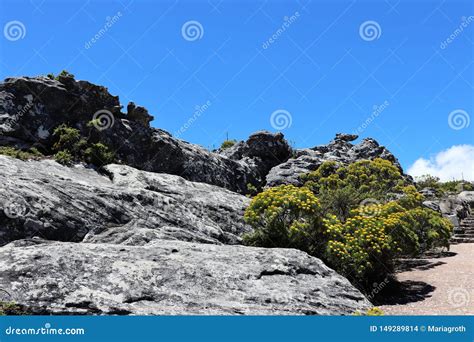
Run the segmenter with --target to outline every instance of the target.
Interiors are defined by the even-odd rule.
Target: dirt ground
[[[401,282],[416,288],[419,293],[411,298],[406,300],[408,303],[401,303],[393,305],[384,305],[380,307],[386,315],[474,315],[474,243],[465,243],[451,246],[450,253],[441,257],[421,260],[418,264],[412,265],[406,270],[397,274],[397,279]]]

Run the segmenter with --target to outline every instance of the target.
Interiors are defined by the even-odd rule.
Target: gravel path
[[[411,270],[398,273],[397,277],[400,282],[423,284],[427,283],[425,287],[430,289],[427,293],[423,294],[424,299],[404,304],[390,305],[379,306],[388,315],[474,315],[474,243],[464,243],[456,245],[452,245],[450,251],[456,253],[455,255],[446,257],[426,259],[427,265],[415,267]]]

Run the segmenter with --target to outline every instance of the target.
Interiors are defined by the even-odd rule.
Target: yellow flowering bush
[[[373,282],[386,278],[394,269],[394,262],[399,257],[417,255],[436,246],[449,246],[452,224],[438,213],[422,206],[423,198],[413,185],[408,185],[397,168],[388,161],[379,159],[372,161],[362,161],[346,166],[339,166],[332,162],[325,163],[306,178],[306,186],[283,185],[265,190],[254,197],[245,213],[245,220],[255,228],[254,232],[244,237],[246,243],[253,246],[295,248],[302,250],[325,261],[328,265],[346,277],[362,290],[370,288]],[[396,191],[398,199],[389,201],[383,197],[390,191]],[[363,205],[358,201],[364,198],[371,200],[362,202],[370,205]],[[376,198],[366,197],[368,193]]]
[[[252,200],[250,205],[246,210],[244,219],[256,229],[253,233],[244,236],[244,241],[249,245],[265,247],[278,247],[297,248],[312,254],[319,254],[319,250],[325,246],[319,244],[323,235],[323,231],[322,218],[319,201],[309,189],[304,187],[300,188],[292,185],[284,185],[271,188],[255,196]]]
[[[394,261],[399,256],[414,256],[434,247],[441,246],[449,246],[449,239],[453,225],[434,210],[414,205],[419,196],[412,193],[398,200],[382,204],[372,204],[369,211],[364,205],[352,210],[346,221],[341,221],[334,215],[329,215],[324,221],[328,238],[326,261],[339,272],[364,287],[373,281],[383,278],[393,271]],[[411,193],[411,187],[404,191]]]
[[[378,218],[362,216],[354,210],[353,216],[342,222],[333,215],[325,219],[326,229],[326,233],[328,236],[328,241],[326,253],[326,261],[339,272],[362,287],[365,287],[367,284],[384,277],[393,271],[393,258],[397,250],[397,244],[392,237],[385,229],[384,221]]]
[[[377,158],[373,160],[363,160],[347,165],[340,165],[333,161],[324,162],[319,168],[312,172],[301,177],[307,187],[309,187],[321,200],[323,212],[335,214],[340,219],[344,220],[349,216],[350,210],[356,208],[364,200],[369,198],[381,200],[386,198],[387,193],[400,191],[402,187],[407,185],[407,181],[402,176],[399,169],[389,161],[381,158]]]
[[[389,161],[381,158],[377,158],[373,160],[362,160],[346,165],[339,165],[333,161],[324,162],[318,169],[302,177],[316,194],[325,189],[335,189],[344,187],[349,185],[364,192],[375,193],[379,194],[396,190],[407,184],[401,174],[399,169]]]

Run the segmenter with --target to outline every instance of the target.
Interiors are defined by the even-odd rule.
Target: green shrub
[[[326,261],[340,273],[359,284],[361,287],[370,286],[371,282],[384,278],[393,271],[396,258],[403,256],[415,256],[435,247],[448,246],[452,228],[452,224],[438,213],[432,210],[416,204],[420,196],[412,186],[404,189],[406,194],[402,199],[382,204],[372,204],[369,208],[362,206],[352,210],[348,219],[344,223],[335,216],[329,216],[325,221],[329,237]]]
[[[54,156],[54,159],[59,163],[66,166],[69,166],[73,164],[74,159],[70,152],[67,150],[60,150],[62,151],[58,151]]]
[[[55,128],[53,132],[53,136],[55,139],[53,146],[53,150],[57,151],[66,150],[70,151],[73,153],[77,152],[80,148],[81,144],[83,144],[81,135],[79,130],[68,126],[64,124],[62,124]]]
[[[0,154],[8,156],[22,160],[34,159],[38,159],[44,156],[35,148],[32,148],[26,151],[24,151],[11,147],[6,146],[2,146],[1,148],[0,146]]]
[[[252,184],[250,183],[248,183],[247,186],[247,196],[250,197],[257,195],[260,192],[258,188]]]
[[[100,166],[108,164],[113,163],[115,159],[114,153],[110,151],[108,147],[101,143],[97,143],[92,145],[85,150],[84,155],[86,161],[97,166]]]
[[[474,191],[474,184],[466,181],[460,180],[456,180],[444,182],[441,182],[439,178],[429,175],[423,175],[415,179],[416,183],[416,187],[419,191],[424,188],[431,188],[435,190],[437,196],[441,197],[447,193],[458,193],[462,191]]]
[[[325,162],[316,170],[302,177],[315,193],[319,193],[322,189],[338,189],[349,186],[362,192],[369,192],[372,196],[382,197],[387,192],[392,192],[400,189],[407,184],[397,167],[393,165],[390,161],[379,158],[372,160],[363,160],[347,165],[338,166],[336,162]]]
[[[74,75],[70,73],[66,70],[62,70],[56,79],[59,79],[59,77],[66,77],[75,78],[75,75]]]
[[[259,194],[252,199],[250,206],[246,210],[244,219],[256,229],[253,233],[244,236],[244,240],[248,245],[266,247],[275,247],[296,248],[305,251],[314,255],[321,252],[319,243],[323,234],[323,226],[319,201],[309,189],[305,188],[299,188],[292,185],[282,185],[282,186],[271,188]]]
[[[221,145],[220,149],[226,149],[231,147],[235,145],[237,141],[235,140],[225,140]]]
[[[373,160],[363,160],[347,165],[339,165],[335,162],[331,161],[325,162],[316,170],[308,174],[300,176],[307,186],[321,199],[323,211],[325,214],[329,213],[334,214],[340,219],[345,220],[348,216],[350,210],[355,208],[364,200],[369,198],[375,200],[385,200],[388,192],[401,191],[402,187],[408,184],[401,174],[398,168],[389,161],[381,158],[377,158]]]

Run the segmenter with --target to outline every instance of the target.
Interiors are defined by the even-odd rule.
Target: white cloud
[[[421,158],[415,161],[413,165],[409,168],[407,173],[412,176],[415,177],[429,174],[433,176],[439,177],[441,181],[449,181],[454,179],[458,180],[462,179],[470,181],[474,181],[474,145],[456,145],[438,153],[429,159]]]

